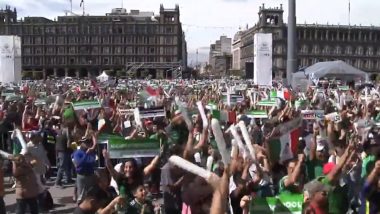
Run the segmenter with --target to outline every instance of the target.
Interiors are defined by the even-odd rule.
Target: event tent
[[[102,74],[97,77],[97,80],[101,82],[104,82],[109,80],[109,76],[104,72],[106,71],[103,71]]]
[[[359,79],[363,81],[367,80],[367,73],[356,68],[342,61],[328,61],[326,62],[320,62],[313,65],[305,69],[305,74],[310,78],[308,79],[317,78],[317,79],[324,78],[335,78],[348,81],[357,80]]]

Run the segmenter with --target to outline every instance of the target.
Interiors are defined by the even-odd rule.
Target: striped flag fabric
[[[270,96],[271,100],[273,98],[280,98],[286,100],[290,100],[290,91],[287,89],[284,89],[280,90],[272,90]]]
[[[285,161],[291,159],[297,155],[297,151],[299,140],[300,134],[300,130],[297,128],[290,132],[283,135],[276,139],[272,139],[269,144],[269,146],[271,153],[271,157],[272,161],[283,163]]]

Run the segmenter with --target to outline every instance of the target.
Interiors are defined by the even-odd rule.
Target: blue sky
[[[241,27],[252,26],[257,22],[259,6],[265,2],[266,6],[277,7],[283,3],[285,11],[285,20],[287,20],[287,0],[124,0],[123,6],[129,10],[136,9],[158,13],[161,2],[166,8],[174,8],[175,4],[180,4],[181,19],[188,43],[188,53],[193,56],[198,48],[200,54],[205,55],[209,51],[203,47],[207,47],[222,35],[233,37],[234,33]],[[297,0],[297,23],[342,24],[348,24],[348,4],[349,0]],[[70,6],[70,0],[0,0],[0,6],[3,7],[7,4],[18,7],[19,16],[43,16],[51,18],[64,15],[64,10],[69,10]],[[380,20],[378,14],[380,10],[380,1],[376,0],[351,0],[351,24],[374,25],[380,26]],[[123,0],[85,0],[86,13],[93,15],[100,15],[111,11],[112,8],[121,7]],[[73,11],[82,15],[82,10],[79,6],[81,0],[73,0]]]

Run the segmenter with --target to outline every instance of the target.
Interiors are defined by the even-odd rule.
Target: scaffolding
[[[126,64],[127,75],[130,76],[134,76],[139,69],[145,70],[148,69],[161,69],[165,72],[165,76],[167,79],[167,74],[168,72],[172,72],[172,77],[175,79],[182,79],[182,74],[183,68],[181,60],[180,62],[130,62]]]

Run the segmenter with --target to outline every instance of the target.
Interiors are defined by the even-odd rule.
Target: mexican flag
[[[158,90],[155,89],[151,86],[147,86],[146,88],[138,93],[141,98],[142,98],[144,103],[148,101],[153,101],[157,99],[155,98],[159,95]]]
[[[290,100],[290,96],[291,94],[289,90],[287,89],[284,89],[280,90],[272,90],[270,96],[271,100],[273,98],[281,98],[285,100]]]
[[[296,156],[298,147],[299,139],[300,135],[301,137],[301,132],[299,128],[301,125],[302,121],[303,120],[299,118],[286,123],[279,125],[280,133],[281,133],[279,137],[271,140],[270,139],[269,146],[272,161],[277,162],[278,160],[281,164],[282,163],[287,160],[291,159]]]

